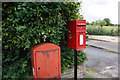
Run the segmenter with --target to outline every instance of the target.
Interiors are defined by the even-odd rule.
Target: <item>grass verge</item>
[[[103,51],[110,52],[118,54],[118,52],[106,49],[102,49],[105,50]]]

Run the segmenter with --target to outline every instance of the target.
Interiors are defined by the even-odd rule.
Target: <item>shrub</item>
[[[98,24],[102,27],[107,24],[104,20],[103,21],[99,21]]]
[[[72,66],[73,64],[73,50],[66,47],[67,43],[66,43],[67,23],[72,20],[79,19],[80,14],[78,14],[80,5],[80,3],[70,2],[69,3],[67,2],[57,3],[59,2],[54,3],[48,2],[45,3],[41,2],[35,2],[29,3],[31,2],[24,2],[10,3],[6,2],[8,3],[2,3],[2,10],[3,8],[2,15],[2,30],[3,34],[2,36],[3,40],[2,43],[3,47],[2,51],[3,63],[3,78],[11,78],[16,80],[16,78],[25,78],[31,76],[31,52],[31,47],[37,44],[44,43],[42,42],[47,42],[55,44],[60,46],[61,48],[61,62],[62,72],[63,72],[65,67]],[[78,54],[78,63],[84,62],[86,59],[85,53],[83,51],[79,51]]]

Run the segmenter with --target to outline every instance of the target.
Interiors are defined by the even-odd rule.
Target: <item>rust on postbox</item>
[[[37,45],[33,47],[32,48],[31,55],[32,71],[32,76],[34,79],[51,78],[61,78],[61,64],[60,51],[60,47],[54,44],[48,43],[43,43],[38,45]]]
[[[71,21],[68,23],[67,30],[68,28],[67,35],[67,39],[68,47],[72,48],[78,51],[78,50],[82,50],[86,48],[86,20],[73,20],[75,21]]]

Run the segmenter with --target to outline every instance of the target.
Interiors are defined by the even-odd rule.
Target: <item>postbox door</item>
[[[76,41],[77,39],[76,43],[76,46],[77,50],[81,50],[85,48],[86,46],[86,32],[85,31],[83,32],[77,32],[77,36]]]
[[[58,65],[59,60],[58,59],[58,49],[56,50],[44,51],[36,52],[36,61],[37,67],[36,65],[37,69],[36,72],[37,70],[37,77],[40,78],[52,78],[59,77],[58,74],[59,73],[58,68],[59,68]]]

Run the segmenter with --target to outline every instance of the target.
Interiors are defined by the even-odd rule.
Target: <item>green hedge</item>
[[[2,33],[3,31],[2,38],[2,44],[3,46],[2,51],[3,73],[3,78],[10,78],[14,79],[18,78],[26,78],[30,76],[31,76],[31,52],[31,47],[37,44],[44,43],[42,42],[47,42],[55,44],[60,46],[61,48],[61,64],[62,72],[65,71],[65,67],[72,67],[73,65],[73,58],[74,60],[73,53],[73,49],[67,48],[66,38],[67,28],[67,23],[72,20],[78,19],[80,18],[80,14],[78,14],[80,6],[81,3],[69,2],[59,2],[53,3],[55,2],[45,2],[47,3],[41,2],[24,2],[10,3],[6,2],[8,3],[2,3]],[[78,56],[78,63],[82,63],[83,62],[87,59],[85,54],[83,51],[79,51]]]
[[[105,28],[101,27],[103,28],[99,27],[101,28],[97,27],[95,26],[97,25],[94,25],[87,27],[87,30],[88,34],[93,35],[105,35],[112,36],[116,36],[120,35],[120,34],[119,32],[118,34],[119,30],[114,28],[109,29],[111,28]]]

